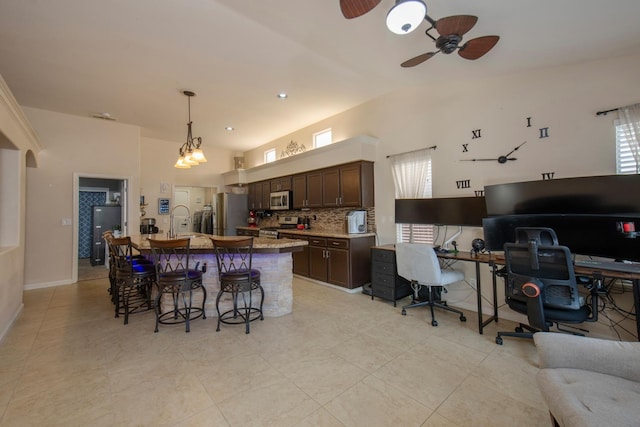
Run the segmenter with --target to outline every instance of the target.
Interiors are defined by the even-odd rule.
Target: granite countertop
[[[256,252],[276,250],[281,250],[306,246],[308,243],[305,241],[289,239],[274,239],[254,237],[254,242],[253,247]],[[179,236],[181,238],[186,237],[190,237],[190,250],[213,250],[213,245],[211,237],[222,240],[234,240],[246,238],[245,236],[216,236],[207,234],[195,233],[190,233]],[[139,250],[150,250],[149,235],[138,235],[131,235],[132,246]],[[153,234],[150,239],[159,240],[168,240],[165,234]]]
[[[315,229],[312,228],[307,230],[289,229],[280,230],[281,234],[282,233],[301,236],[305,236],[324,237],[333,238],[354,239],[375,236],[375,233],[367,232],[369,233],[363,233],[351,234],[339,231],[335,231]],[[236,229],[249,230],[259,230],[259,227],[247,227],[241,226]]]

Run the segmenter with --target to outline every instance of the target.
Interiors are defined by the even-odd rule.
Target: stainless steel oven
[[[278,192],[274,192],[270,193],[270,210],[290,210],[292,207],[292,191],[280,191]]]

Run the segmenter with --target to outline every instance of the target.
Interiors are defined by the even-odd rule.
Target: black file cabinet
[[[378,297],[393,302],[396,307],[396,301],[407,296],[412,295],[413,292],[410,285],[410,282],[398,275],[396,266],[395,249],[393,245],[375,247],[371,248],[371,293],[372,297]]]

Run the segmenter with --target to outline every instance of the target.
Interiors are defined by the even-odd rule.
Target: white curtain
[[[636,173],[640,173],[640,103],[618,108],[619,125],[623,127],[631,152],[636,164]]]
[[[431,169],[431,163],[430,148],[426,149],[390,156],[392,171],[395,187],[395,199],[412,198],[428,198],[432,197]]]

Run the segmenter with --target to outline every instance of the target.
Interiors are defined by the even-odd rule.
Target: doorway
[[[74,282],[86,280],[102,279],[108,277],[108,251],[101,233],[118,225],[124,234],[127,234],[128,214],[127,209],[129,177],[123,177],[81,174],[74,173],[74,180],[73,233],[74,237],[73,252],[72,278]],[[116,212],[107,224],[94,224],[95,212],[100,210],[99,206]]]

